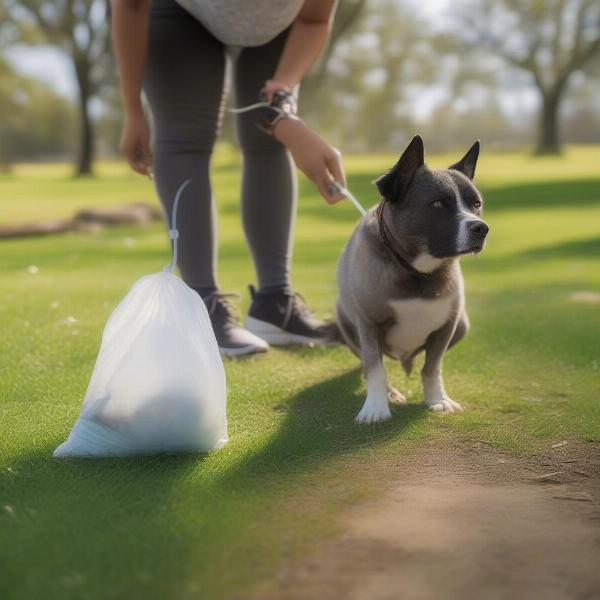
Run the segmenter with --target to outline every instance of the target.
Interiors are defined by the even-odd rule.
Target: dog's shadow
[[[283,473],[290,474],[297,470],[308,470],[338,456],[349,455],[362,448],[374,447],[392,438],[401,438],[405,431],[427,416],[427,408],[423,405],[409,404],[392,408],[392,419],[371,425],[358,425],[353,421],[364,401],[364,391],[361,386],[362,376],[360,368],[356,368],[310,386],[273,407],[273,411],[283,411],[285,415],[283,422],[271,438],[259,451],[247,455],[229,470],[225,477],[233,486],[240,472],[257,477],[266,477]]]

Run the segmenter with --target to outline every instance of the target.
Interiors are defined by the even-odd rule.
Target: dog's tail
[[[326,324],[322,326],[323,336],[327,344],[345,344],[345,341],[339,326],[336,321],[332,320],[327,322]]]
[[[356,356],[360,356],[360,347],[357,333],[355,328],[349,319],[345,315],[338,301],[336,308],[336,320],[337,334],[339,337],[339,343],[346,345]]]
[[[409,356],[401,359],[401,364],[406,375],[409,377],[413,369],[415,359],[419,353],[423,351],[426,348],[423,346],[419,348]]]

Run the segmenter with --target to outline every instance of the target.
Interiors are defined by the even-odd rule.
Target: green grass
[[[426,442],[484,442],[511,452],[531,453],[563,439],[600,441],[600,312],[598,304],[572,301],[573,291],[600,291],[600,195],[599,148],[571,148],[563,159],[534,159],[524,154],[482,154],[478,179],[486,199],[486,215],[492,231],[486,252],[463,261],[472,331],[445,359],[447,390],[468,409],[463,415],[439,416],[424,411],[418,377],[405,378],[398,367],[388,362],[392,382],[409,393],[409,407],[394,410],[394,420],[374,427],[357,427],[351,421],[366,394],[356,360],[344,348],[281,350],[240,361],[227,361],[230,442],[224,450],[197,457],[160,457],[131,460],[54,461],[51,451],[64,439],[77,416],[96,355],[102,328],[113,307],[139,276],[161,269],[170,259],[164,227],[110,229],[95,235],[77,234],[0,242],[0,598],[230,598],[271,574],[281,559],[302,551],[305,542],[335,533],[338,511],[367,494],[379,463],[395,464]],[[66,166],[23,166],[0,178],[0,223],[64,216],[83,206],[153,199],[151,184],[128,173],[123,165],[103,164],[98,179],[71,180]],[[294,284],[321,314],[331,314],[335,295],[335,263],[358,217],[349,203],[329,207],[302,181],[294,260]],[[222,148],[215,164],[214,182],[220,211],[220,278],[223,289],[243,292],[242,311],[247,305],[246,284],[254,279],[237,212],[238,166],[236,154]],[[349,186],[366,206],[376,202],[370,180],[393,162],[393,156],[348,157]],[[433,156],[431,165],[445,166],[457,157]]]

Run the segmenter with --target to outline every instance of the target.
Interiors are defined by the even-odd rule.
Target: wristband
[[[278,90],[273,95],[269,105],[261,109],[259,121],[259,127],[272,136],[275,127],[277,123],[284,119],[301,120],[297,114],[297,103],[294,95],[290,92],[283,90]],[[261,91],[261,100],[266,101],[265,93]]]

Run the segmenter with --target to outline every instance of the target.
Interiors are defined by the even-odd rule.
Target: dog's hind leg
[[[387,376],[384,368],[380,334],[377,326],[360,321],[357,328],[360,346],[360,354],[367,386],[367,397],[361,410],[355,418],[356,423],[371,423],[392,418],[388,403],[388,387]]]

